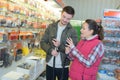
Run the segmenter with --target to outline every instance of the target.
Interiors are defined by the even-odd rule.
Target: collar
[[[91,40],[97,37],[98,37],[97,33],[96,35],[94,35],[91,37],[86,39],[85,37],[84,40]]]

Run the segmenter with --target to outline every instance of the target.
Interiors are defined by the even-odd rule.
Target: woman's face
[[[86,39],[92,36],[93,30],[91,30],[89,29],[89,25],[85,22],[84,22],[80,31],[81,31],[81,38],[85,39],[84,38]]]

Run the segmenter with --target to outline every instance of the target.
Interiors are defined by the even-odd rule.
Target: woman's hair
[[[69,6],[65,6],[62,11],[62,13],[65,12],[74,16],[75,12],[73,7]]]
[[[91,19],[88,19],[84,21],[89,25],[89,29],[92,30],[93,30],[93,35],[98,34],[100,40],[103,40],[104,38],[104,31],[102,25],[97,25],[97,22],[96,21]]]

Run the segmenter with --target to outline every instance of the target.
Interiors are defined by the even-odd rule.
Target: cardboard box
[[[1,80],[29,80],[29,76],[22,73],[17,72],[13,71],[11,71],[6,74],[2,76]],[[25,76],[27,77],[24,77]]]
[[[34,73],[34,65],[33,64],[29,64],[29,63],[26,64],[30,65],[29,68],[25,68],[25,67],[23,67],[23,65],[26,63],[23,63],[17,66],[17,72],[26,74],[30,76],[30,80],[33,80],[34,75],[36,74]],[[22,66],[22,67],[21,67]]]

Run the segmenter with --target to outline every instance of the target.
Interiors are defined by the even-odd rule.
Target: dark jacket
[[[51,52],[53,48],[54,50],[53,42],[52,44],[52,39],[57,37],[58,22],[60,21],[57,21],[57,22],[50,24],[46,30],[41,40],[40,45],[41,43],[41,47],[46,53],[46,61],[49,62],[49,61],[52,57]],[[78,40],[77,34],[75,30],[75,28],[74,30],[69,22],[68,24],[64,30],[63,31],[61,35],[61,38],[60,43],[61,43],[59,47],[58,46],[58,51],[59,51],[61,55],[62,65],[63,65],[64,60],[65,62],[65,67],[67,64],[68,66],[70,62],[69,59],[66,59],[66,62],[65,60],[66,56],[65,51],[65,46],[67,37],[71,37],[75,45],[77,44]]]

